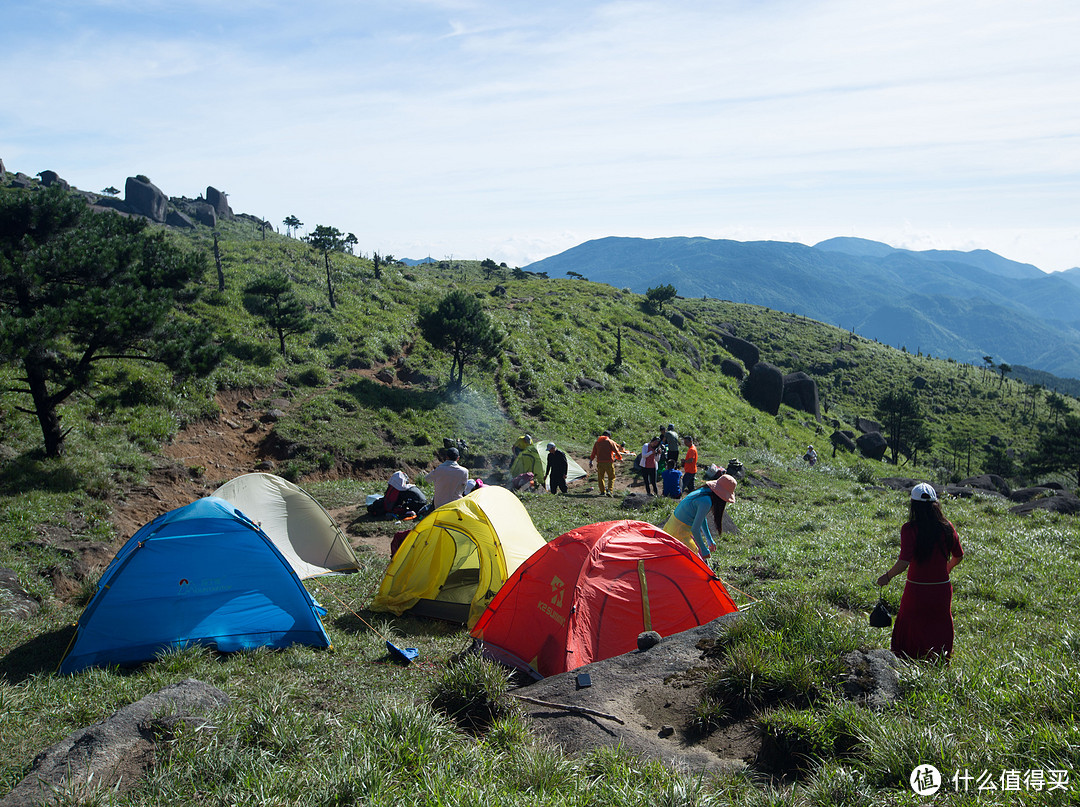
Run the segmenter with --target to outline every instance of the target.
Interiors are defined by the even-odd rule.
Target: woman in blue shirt
[[[708,559],[716,544],[708,523],[708,514],[712,513],[718,538],[722,533],[722,524],[723,514],[727,504],[735,502],[734,493],[737,482],[732,476],[725,474],[718,478],[710,481],[683,498],[664,527],[664,531],[682,541],[692,548],[696,546],[702,558]]]

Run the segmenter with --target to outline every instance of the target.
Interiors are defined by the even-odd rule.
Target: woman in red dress
[[[963,550],[956,529],[943,515],[935,489],[927,483],[919,483],[912,489],[908,521],[901,527],[901,546],[898,561],[876,581],[879,586],[884,586],[900,573],[907,571],[906,583],[892,633],[891,650],[899,656],[917,659],[938,658],[948,659],[953,649],[954,629],[951,607],[952,595],[950,572],[963,559]]]

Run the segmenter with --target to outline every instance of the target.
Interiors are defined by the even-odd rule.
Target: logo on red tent
[[[561,608],[562,606],[565,589],[565,584],[559,577],[554,576],[551,582],[552,596],[550,602],[557,608]]]
[[[545,613],[553,619],[561,626],[566,625],[566,617],[556,610],[562,607],[564,592],[565,594],[565,583],[558,576],[553,576],[551,583],[552,596],[550,602],[538,601],[538,609]]]

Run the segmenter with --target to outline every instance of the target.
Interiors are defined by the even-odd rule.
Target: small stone
[[[639,634],[637,638],[637,646],[639,650],[643,651],[651,648],[661,641],[662,638],[658,632],[654,631],[646,631]]]
[[[675,728],[669,725],[664,725],[660,730],[658,734],[659,738],[666,738],[672,736],[675,732]]]

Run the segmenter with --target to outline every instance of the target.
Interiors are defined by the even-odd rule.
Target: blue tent
[[[140,529],[119,551],[101,577],[97,591],[77,623],[75,639],[59,670],[67,674],[92,666],[132,665],[154,659],[160,652],[202,644],[227,652],[266,646],[279,648],[298,643],[327,648],[331,644],[318,616],[326,613],[312,598],[286,559],[259,527],[227,501],[213,496],[166,513]]]

